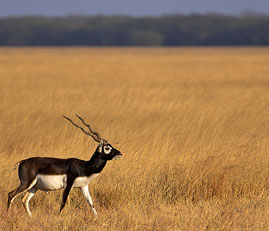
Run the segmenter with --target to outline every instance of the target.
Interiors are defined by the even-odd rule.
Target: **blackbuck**
[[[74,158],[63,159],[46,157],[34,157],[18,162],[18,174],[20,181],[18,188],[8,193],[7,211],[15,197],[26,192],[25,196],[22,198],[22,202],[29,216],[31,216],[31,212],[29,208],[29,201],[34,196],[38,189],[46,192],[55,190],[64,189],[60,209],[60,214],[65,206],[69,193],[72,188],[80,188],[82,193],[90,206],[94,215],[98,215],[94,207],[92,199],[89,192],[88,186],[91,180],[97,177],[101,172],[105,166],[108,160],[115,160],[120,158],[122,154],[104,139],[87,124],[80,116],[76,115],[88,129],[88,131],[74,123],[72,120],[64,116],[64,118],[71,122],[75,126],[80,129],[87,135],[91,136],[95,141],[99,143],[94,153],[88,162],[80,159]]]

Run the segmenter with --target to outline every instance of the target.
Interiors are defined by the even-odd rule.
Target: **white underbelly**
[[[67,176],[65,175],[44,175],[38,174],[36,178],[37,181],[35,185],[36,188],[43,191],[49,191],[58,190],[66,187],[67,183]],[[84,187],[88,185],[92,179],[96,178],[99,174],[100,173],[95,173],[97,174],[93,174],[90,176],[77,177],[74,182],[72,187],[79,188]]]
[[[67,183],[67,176],[65,175],[43,175],[39,174],[41,175],[37,175],[36,180],[37,178],[37,182],[35,186],[38,189],[45,191],[51,191],[61,189],[65,187]]]

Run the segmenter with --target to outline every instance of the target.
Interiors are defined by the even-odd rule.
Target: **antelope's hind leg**
[[[35,178],[34,180],[30,182],[26,181],[21,181],[21,182],[17,189],[14,190],[8,193],[7,212],[8,211],[10,206],[12,202],[15,198],[16,197],[21,194],[32,188],[36,183],[37,180]]]
[[[25,209],[29,216],[32,216],[29,206],[29,202],[31,199],[35,194],[37,190],[35,187],[31,187],[33,188],[30,188],[22,199],[22,203],[23,203]]]

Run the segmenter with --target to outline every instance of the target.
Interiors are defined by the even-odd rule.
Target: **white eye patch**
[[[108,146],[104,146],[104,153],[106,154],[110,154],[112,149],[112,147]]]

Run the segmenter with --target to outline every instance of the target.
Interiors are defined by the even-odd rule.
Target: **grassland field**
[[[0,230],[7,231],[12,230],[29,231],[52,230],[56,231],[91,230],[184,231],[223,230],[269,230],[269,47],[247,48],[87,48],[78,48],[0,48],[0,156],[1,160],[0,175]],[[98,178],[91,182],[89,187],[98,215],[96,220],[79,189],[72,189],[68,203],[60,216],[59,213],[62,191],[46,193],[38,191],[31,201],[30,207],[34,217],[29,218],[22,205],[20,196],[15,199],[9,212],[6,212],[7,193],[19,185],[17,171],[12,170],[16,161],[34,156],[45,156],[63,158],[75,157],[86,160],[90,158],[96,147],[97,143],[63,119],[63,114],[75,119],[74,113],[79,114],[96,130],[114,146],[124,154],[120,160],[109,162]]]

